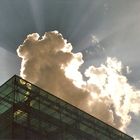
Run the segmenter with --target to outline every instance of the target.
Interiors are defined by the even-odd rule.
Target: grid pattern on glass
[[[28,128],[33,131],[41,131],[42,134],[47,136],[51,138],[54,137],[54,133],[60,140],[63,138],[74,140],[74,139],[79,140],[77,139],[84,140],[91,140],[95,139],[100,140],[104,139],[105,140],[133,140],[133,138],[110,126],[90,115],[62,100],[47,92],[32,84],[25,80],[24,80],[17,76],[14,76],[4,84],[0,87],[0,114],[2,114],[7,110],[11,108],[12,108],[13,117],[13,121],[18,124]]]

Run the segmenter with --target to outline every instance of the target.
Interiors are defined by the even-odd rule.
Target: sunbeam
[[[31,11],[35,24],[37,32],[42,33],[45,29],[44,18],[42,14],[43,11],[42,6],[40,2],[36,0],[29,0],[29,4],[31,9]]]

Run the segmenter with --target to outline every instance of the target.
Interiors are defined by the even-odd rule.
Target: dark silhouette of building
[[[90,115],[82,111],[68,103],[62,100],[47,92],[15,75],[0,87],[0,140],[8,139],[13,140],[133,140],[133,138],[114,128],[101,121]]]

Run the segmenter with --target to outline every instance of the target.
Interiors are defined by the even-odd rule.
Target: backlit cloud
[[[117,128],[124,131],[131,120],[130,111],[138,115],[140,111],[140,91],[136,89],[128,83],[127,79],[122,73],[122,63],[116,59],[108,57],[105,64],[101,64],[100,67],[91,66],[85,70],[85,75],[88,79],[84,81],[82,73],[79,70],[80,66],[84,63],[81,52],[77,53],[72,53],[72,45],[65,40],[61,34],[56,31],[51,32],[46,32],[40,40],[38,33],[29,34],[23,43],[23,44],[19,46],[17,50],[18,56],[22,58],[21,69],[20,75],[25,79],[35,84],[57,96],[67,101],[100,119]],[[93,36],[93,43],[99,43],[99,40]]]

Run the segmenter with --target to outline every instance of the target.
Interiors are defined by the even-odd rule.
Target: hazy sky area
[[[83,59],[85,63],[82,65],[81,69],[82,73],[88,66],[93,65],[98,66],[102,63],[105,63],[107,56],[112,57],[116,57],[120,61],[121,61],[125,68],[127,66],[127,70],[124,70],[124,74],[128,79],[129,83],[139,89],[140,89],[140,59],[139,61],[140,53],[140,0],[0,0],[0,84],[1,84],[13,75],[18,74],[19,75],[21,59],[17,57],[16,51],[17,47],[22,43],[28,34],[36,32],[40,34],[41,37],[45,32],[49,31],[58,30],[63,36],[66,39],[72,44],[73,48],[73,52],[83,52]],[[132,114],[132,122],[127,129],[127,133],[140,139],[140,115],[136,116]]]

